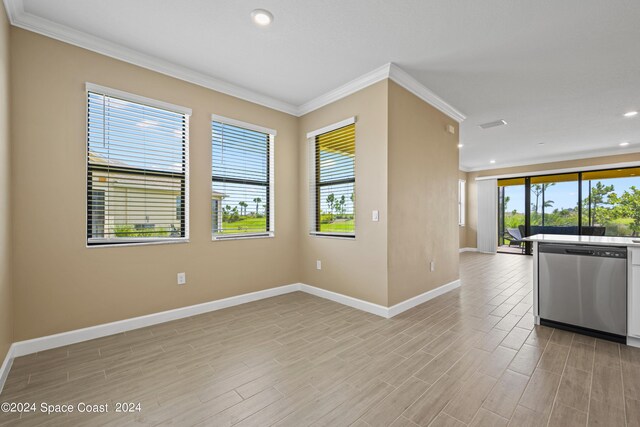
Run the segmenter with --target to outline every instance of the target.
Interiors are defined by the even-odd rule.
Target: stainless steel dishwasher
[[[623,247],[613,247],[561,244],[539,244],[539,314],[543,325],[576,327],[594,333],[603,333],[604,337],[621,340],[626,336],[627,322],[627,249]]]

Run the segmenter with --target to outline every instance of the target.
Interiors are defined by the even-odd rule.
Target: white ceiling
[[[562,159],[640,151],[640,117],[622,118],[623,112],[640,108],[640,0],[547,0],[525,1],[493,0],[324,0],[320,1],[302,0],[4,0],[13,12],[24,6],[23,21],[37,22],[26,26],[37,31],[43,18],[63,26],[83,45],[75,30],[128,49],[184,67],[196,73],[246,88],[267,104],[280,105],[284,111],[300,106],[388,62],[393,62],[468,117],[461,125],[461,165],[467,169],[481,169]],[[255,7],[269,9],[276,17],[270,28],[256,28],[248,16]],[[477,124],[505,118],[509,125],[481,131]],[[621,141],[630,141],[629,147],[618,147]]]

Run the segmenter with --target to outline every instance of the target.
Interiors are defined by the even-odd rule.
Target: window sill
[[[122,242],[122,243],[110,241],[110,242],[96,244],[92,244],[86,243],[86,248],[90,249],[103,248],[125,247],[136,246],[162,245],[173,244],[180,244],[189,243],[189,238],[183,239],[176,239],[170,240],[166,239],[149,241],[140,241]]]
[[[323,233],[317,232],[310,232],[309,235],[313,237],[322,238],[336,239],[345,240],[352,240],[350,241],[356,240],[356,235],[342,234]]]
[[[272,238],[276,235],[272,232],[268,233],[253,234],[243,235],[235,235],[231,234],[227,236],[213,236],[212,239],[213,242],[219,241],[240,240],[264,239]]]

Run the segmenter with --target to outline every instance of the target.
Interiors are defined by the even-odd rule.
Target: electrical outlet
[[[186,284],[186,273],[182,272],[177,274],[177,283],[178,285],[182,285]]]
[[[435,261],[431,261],[430,264],[430,271],[433,272],[435,271]]]
[[[317,270],[321,270],[322,269],[322,265],[321,260],[317,260],[316,263],[316,268]]]

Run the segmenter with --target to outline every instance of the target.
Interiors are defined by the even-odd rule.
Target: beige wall
[[[613,156],[609,156],[581,159],[566,161],[505,168],[500,168],[468,173],[467,187],[468,199],[468,214],[467,219],[468,223],[466,235],[466,242],[468,247],[476,247],[477,243],[477,195],[476,178],[486,176],[512,175],[533,172],[570,168],[575,168],[631,162],[640,162],[640,153],[633,153]]]
[[[13,317],[11,263],[10,257],[11,253],[11,224],[10,220],[11,190],[10,144],[9,111],[9,82],[10,33],[8,21],[5,13],[4,6],[0,6],[0,365],[2,364],[9,347],[13,341]]]
[[[299,118],[253,104],[23,30],[11,28],[11,103],[13,222],[15,239],[12,252],[14,336],[5,338],[8,343],[185,306],[296,282],[302,282],[385,306],[392,305],[458,278],[457,186],[458,170],[457,136],[445,133],[446,124],[456,124],[449,118],[387,79]],[[85,247],[86,171],[86,104],[85,81],[192,108],[190,135],[190,243],[89,249]],[[213,113],[276,129],[275,156],[275,238],[212,242],[210,235],[211,162],[210,117]],[[309,236],[309,195],[306,133],[342,120],[356,115],[356,239],[338,239]],[[176,286],[176,272],[187,272],[187,286]],[[379,210],[380,221],[372,222],[371,211]],[[436,272],[429,273],[429,260],[436,261]],[[316,260],[322,260],[322,270],[316,270]],[[8,214],[1,218],[8,228]]]
[[[389,306],[393,305],[450,282],[458,278],[459,231],[457,217],[458,151],[457,123],[453,120],[395,83],[389,82],[388,198],[388,230]],[[454,125],[456,130],[455,136],[446,131],[447,125]],[[435,261],[435,271],[430,273],[429,262]]]
[[[469,193],[469,180],[468,173],[459,170],[458,179],[466,181],[465,192],[466,203],[465,218],[465,226],[458,226],[459,234],[459,248],[467,248],[467,225],[469,218],[469,205],[468,201]]]
[[[387,302],[387,117],[388,80],[385,80],[308,114],[300,118],[299,135],[300,150],[298,155],[299,175],[299,214],[302,220],[299,226],[301,282],[385,306]],[[310,236],[308,156],[306,137],[307,133],[353,116],[357,116],[356,131],[356,239],[341,239]],[[371,222],[371,210],[379,210],[380,222]],[[322,270],[316,270],[316,260],[322,260]]]
[[[298,270],[298,205],[295,196],[298,192],[298,135],[297,118],[16,28],[12,28],[11,68],[13,149],[12,153],[14,201],[13,205],[15,241],[13,256],[15,304],[15,341],[22,340],[208,301],[300,281]],[[85,248],[85,219],[86,187],[85,181],[86,107],[85,81],[192,108],[190,128],[190,243],[114,248]],[[210,117],[213,113],[257,124],[278,130],[275,146],[275,183],[276,238],[212,242],[210,230],[211,170],[211,134]],[[179,287],[176,283],[176,272],[187,272],[187,286]],[[1,135],[0,160],[6,163],[6,135]],[[6,228],[6,212],[0,212],[0,227]],[[0,298],[8,298],[4,278]],[[0,345],[5,346],[7,331],[2,331]],[[0,306],[0,317],[8,312]]]

